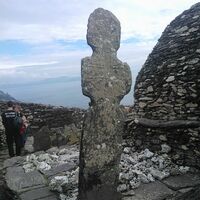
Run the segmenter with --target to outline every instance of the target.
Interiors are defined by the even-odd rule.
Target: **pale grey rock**
[[[24,191],[35,186],[42,185],[46,184],[46,182],[43,176],[37,171],[30,172],[28,173],[24,173],[24,171],[22,167],[10,167],[6,169],[8,170],[7,171],[5,176],[7,185],[10,189],[14,191],[20,193],[18,192]]]
[[[57,154],[59,150],[58,147],[53,147],[49,149],[46,151],[46,152],[50,154]]]
[[[34,145],[33,147],[34,143],[34,137],[32,136],[31,136],[27,137],[27,138],[24,148],[28,153],[30,153],[34,152]]]
[[[153,92],[154,90],[152,86],[150,86],[147,88],[147,92]]]
[[[131,149],[130,147],[125,147],[127,148],[124,148],[123,152],[129,154]]]
[[[6,160],[4,161],[3,166],[5,168],[10,167],[19,166],[24,162],[24,158],[22,157],[21,157],[17,156],[19,157],[14,157]]]
[[[161,152],[164,153],[169,153],[171,151],[171,147],[170,146],[166,144],[162,144],[161,147]]]
[[[142,97],[138,99],[141,101],[150,101],[154,99],[150,97],[149,97]]]
[[[49,184],[50,189],[53,191],[63,192],[62,191],[62,185],[69,182],[68,177],[66,176],[54,176],[56,177],[52,178]]]
[[[191,27],[193,28],[189,29],[189,32],[194,32],[199,30],[199,28]]]
[[[68,149],[65,148],[61,149],[58,153],[58,155],[64,155],[68,153]]]
[[[62,163],[68,162],[72,162],[78,160],[79,154],[80,153],[76,152],[72,154],[63,154],[59,156],[58,161]]]
[[[23,168],[26,174],[27,173],[33,171],[36,169],[35,165],[32,163],[26,163],[28,164],[24,164],[23,167]]]
[[[43,171],[42,169],[42,172],[45,176],[50,177],[60,174],[67,171],[70,171],[70,174],[72,169],[73,171],[74,167],[75,169],[77,165],[76,165],[73,163],[63,163],[65,164],[59,163],[58,165],[54,166],[52,166],[50,170],[45,170]]]
[[[140,108],[144,108],[147,104],[143,102],[140,102],[139,105]]]
[[[149,158],[150,158],[155,154],[153,152],[149,151],[149,149],[145,149],[144,152],[144,157]]]
[[[167,139],[165,135],[160,135],[159,138],[161,141],[167,141]]]
[[[151,168],[150,171],[151,175],[155,178],[159,180],[161,180],[169,176],[171,174],[163,172],[158,170],[158,169]]]
[[[126,184],[122,184],[118,186],[117,191],[119,192],[123,192],[127,190],[127,188]]]
[[[188,31],[189,28],[187,26],[183,26],[185,27],[182,27],[178,29],[175,30],[176,33],[180,34],[186,31]]]
[[[196,103],[187,103],[185,106],[188,108],[194,108],[198,107],[198,104]]]
[[[26,157],[26,162],[31,162],[35,160],[37,159],[35,158],[37,158],[35,154],[31,154],[27,156]]]
[[[46,154],[40,154],[38,157],[38,161],[40,162],[44,161],[48,163],[51,163],[52,161],[48,153],[44,153]]]
[[[123,193],[123,196],[127,197],[130,196],[134,196],[135,194],[134,190],[130,190],[128,191]]]
[[[180,173],[184,174],[188,172],[190,168],[191,167],[185,166],[180,166],[179,169]]]
[[[169,76],[166,80],[166,82],[171,82],[175,80],[175,77],[173,76]]]
[[[130,181],[130,185],[132,189],[138,188],[141,184],[140,180],[136,180],[138,179],[134,180],[134,179]]]
[[[188,150],[188,147],[186,145],[181,145],[181,149],[186,150],[184,151]]]
[[[149,183],[150,181],[148,177],[144,174],[140,174],[139,173],[138,178],[141,182],[142,183]]]
[[[124,184],[129,185],[130,188],[135,188],[139,187],[141,183],[146,183],[153,182],[157,179],[161,180],[169,176],[170,176],[170,174],[174,175],[175,174],[182,174],[181,169],[183,167],[180,167],[174,164],[171,160],[169,156],[165,153],[160,152],[160,154],[155,153],[151,152],[147,149],[146,149],[140,152],[134,152],[131,150],[129,154],[125,153],[124,152],[121,156],[120,169],[119,180],[120,184]],[[182,173],[186,173],[188,171],[186,171]]]
[[[36,166],[37,170],[50,170],[51,168],[51,166],[45,162],[43,160],[42,162],[38,162],[37,167]]]
[[[199,58],[195,58],[187,62],[189,64],[194,65],[192,64],[197,64],[200,60]]]

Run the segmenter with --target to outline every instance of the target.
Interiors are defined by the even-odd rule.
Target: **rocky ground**
[[[6,159],[2,167],[5,172],[6,185],[13,191],[11,199],[34,200],[52,200],[56,199],[67,200],[76,200],[78,189],[78,171],[79,173],[78,163],[79,149],[77,145],[69,145],[71,146],[54,147],[46,151],[42,151],[34,153],[21,157],[15,157],[11,159]],[[161,154],[154,153],[146,149],[140,152],[135,152],[133,147],[128,147],[125,145],[123,153],[121,157],[120,168],[119,185],[118,189],[123,195],[123,200],[156,200],[175,199],[174,196],[181,195],[190,191],[195,187],[200,185],[200,177],[198,173],[192,169],[186,166],[178,166],[172,163],[167,154],[168,148],[167,146],[163,147]],[[1,163],[7,156],[6,151],[2,151],[0,158]]]

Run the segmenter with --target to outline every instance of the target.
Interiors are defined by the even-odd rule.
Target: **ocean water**
[[[1,90],[8,93],[16,99],[20,101],[26,102],[37,103],[47,104],[59,106],[72,107],[87,108],[90,100],[82,94],[81,86],[81,82],[79,80],[75,80],[77,81],[63,82],[46,83],[36,84],[18,85],[6,86],[0,87],[0,91]],[[133,105],[133,101],[132,90],[129,95],[128,95],[122,100],[122,104],[127,105]]]

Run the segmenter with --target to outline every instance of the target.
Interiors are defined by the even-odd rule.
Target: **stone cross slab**
[[[91,57],[87,57],[83,59],[81,65],[82,87],[83,94],[89,97],[91,101],[89,109],[85,117],[82,134],[80,152],[79,192],[78,199],[81,200],[117,200],[121,199],[121,195],[117,191],[120,157],[122,149],[121,145],[122,141],[123,123],[123,116],[124,116],[119,104],[122,99],[130,90],[132,81],[130,69],[128,65],[120,61],[117,57],[117,51],[120,45],[120,31],[121,33],[120,23],[116,17],[110,12],[101,8],[97,8],[90,16],[88,21],[87,38],[88,45],[92,48],[93,52]]]

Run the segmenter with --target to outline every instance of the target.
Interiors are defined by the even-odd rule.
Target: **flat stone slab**
[[[5,160],[3,166],[5,168],[14,166],[18,166],[22,164],[24,162],[24,158],[19,156],[17,157],[15,157]]]
[[[183,195],[176,199],[174,200],[199,200],[200,198],[200,188],[198,187],[199,188],[195,188]]]
[[[162,200],[169,196],[171,196],[173,193],[173,191],[163,184],[160,182],[158,181],[147,184],[144,184],[142,185],[138,188],[134,190],[135,193],[136,194],[131,197],[124,197],[123,200]]]
[[[78,166],[73,163],[66,163],[64,164],[63,164],[49,170],[42,170],[41,173],[42,173],[46,176],[48,177],[57,175],[57,174],[67,171],[74,169],[74,167]]]
[[[37,171],[33,171],[28,173],[24,173],[24,171],[22,167],[9,167],[11,168],[7,168],[7,171],[5,177],[7,185],[10,189],[16,192],[22,192],[22,191],[30,189],[30,188],[35,186],[44,185],[46,182],[43,176]]]
[[[195,174],[187,173],[189,174],[185,174],[177,176],[172,176],[163,180],[162,182],[168,186],[170,188],[174,190],[179,190],[183,188],[192,187],[199,185],[200,185],[200,174]]]
[[[39,199],[40,200],[58,200],[57,196],[49,196],[51,197],[47,197]]]
[[[40,188],[33,190],[32,190],[25,192],[20,195],[21,200],[38,200],[36,199],[40,200],[38,199],[43,200],[56,200],[57,198],[55,194],[48,189],[48,187],[42,187],[44,188]]]

